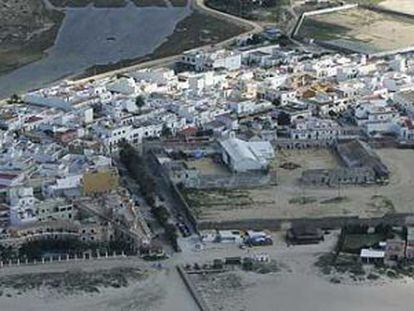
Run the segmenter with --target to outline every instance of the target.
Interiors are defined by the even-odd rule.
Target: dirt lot
[[[321,14],[306,18],[299,32],[300,37],[311,38],[335,42],[340,41],[345,47],[348,41],[349,46],[360,48],[360,50],[367,50],[374,52],[393,50],[411,46],[414,46],[414,19],[405,18],[382,13],[374,12],[366,9],[358,8],[326,14]]]
[[[252,189],[199,191],[193,190],[186,193],[190,204],[194,209],[200,221],[215,221],[276,218],[276,219],[299,218],[317,218],[331,216],[343,216],[380,217],[387,213],[402,212],[414,212],[414,208],[411,203],[414,199],[412,188],[414,184],[414,150],[387,149],[376,150],[391,172],[390,183],[385,186],[344,186],[340,188],[327,188],[305,187],[297,181],[303,170],[311,168],[329,168],[338,165],[334,156],[327,150],[307,150],[285,151],[277,155],[279,165],[288,162],[300,164],[299,168],[293,170],[278,168],[278,185]],[[278,166],[275,162],[274,167]]]
[[[212,158],[205,157],[207,158],[205,158],[193,161],[187,161],[186,164],[187,164],[189,168],[194,168],[198,170],[203,175],[228,175],[230,174],[229,170],[225,167],[219,164],[214,162]]]
[[[391,10],[400,11],[405,13],[414,14],[414,1],[410,0],[386,0],[382,2],[381,1],[380,6],[381,6]]]

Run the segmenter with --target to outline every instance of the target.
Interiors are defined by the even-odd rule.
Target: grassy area
[[[264,1],[250,1],[231,0],[227,1],[217,0],[207,0],[206,5],[214,9],[237,16],[253,20],[266,21],[278,21],[281,17],[283,13],[283,6],[287,6],[290,5],[290,0]]]
[[[56,11],[45,11],[49,18],[55,24],[49,30],[45,31],[34,37],[31,40],[20,46],[9,50],[0,50],[0,75],[14,70],[24,65],[38,60],[42,58],[44,54],[44,51],[53,45],[61,24],[64,17],[64,13]]]
[[[145,279],[147,275],[141,270],[134,268],[116,268],[108,270],[99,270],[92,272],[80,271],[72,271],[48,273],[36,273],[7,276],[3,276],[0,280],[0,293],[10,296],[12,291],[21,294],[30,290],[38,290],[42,288],[62,294],[99,293],[101,288],[119,288],[128,286],[130,283]]]
[[[54,5],[60,7],[84,7],[88,5],[92,4],[97,7],[122,7],[127,4],[127,0],[49,0]],[[136,6],[143,7],[148,7],[152,6],[165,7],[167,6],[167,1],[163,0],[131,0]],[[183,7],[187,5],[187,0],[169,0],[172,5],[179,7]]]
[[[308,37],[315,39],[322,40],[333,40],[342,38],[342,40],[351,29],[343,26],[337,25],[331,23],[320,21],[310,18],[305,18],[305,19],[299,31],[298,36],[303,38]]]
[[[171,2],[173,6],[178,7],[183,7],[187,5],[188,4],[188,0],[170,0],[170,2]]]
[[[385,239],[385,235],[383,234],[346,234],[345,237],[342,249],[343,252],[359,253],[360,249],[363,248],[368,248],[373,246],[377,244]]]
[[[338,196],[336,197],[324,200],[319,203],[323,204],[338,204],[349,201],[349,198],[347,197],[342,196]]]
[[[392,201],[388,198],[382,195],[375,195],[371,197],[371,200],[367,205],[379,211],[385,210],[386,211],[389,213],[395,213],[396,211],[395,207]]]
[[[309,204],[317,202],[317,199],[314,197],[306,196],[303,196],[299,197],[291,198],[289,201],[290,204],[300,204],[302,205]]]
[[[132,0],[132,1],[136,6],[143,7],[157,6],[158,7],[166,7],[167,5],[165,1],[163,0]]]
[[[51,3],[56,6],[61,7],[84,7],[88,5],[92,4],[97,7],[122,7],[126,5],[127,4],[126,0],[50,0]]]
[[[348,274],[352,279],[356,280],[360,280],[364,279],[365,271],[362,264],[359,259],[358,256],[346,254],[337,255],[333,253],[327,253],[318,257],[318,258],[315,264],[320,270],[323,274],[328,275],[333,275],[330,282],[337,283],[341,283],[340,278],[339,278],[333,274],[337,273],[344,274]]]
[[[191,208],[193,212],[196,217],[200,217],[204,213],[208,213],[208,209],[211,207],[225,210],[226,209],[240,209],[244,207],[250,207],[253,202],[248,193],[242,190],[219,189],[211,190],[204,190],[186,189],[182,191],[182,192],[186,200]]]

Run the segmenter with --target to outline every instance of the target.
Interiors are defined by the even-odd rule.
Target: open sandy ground
[[[83,294],[73,295],[57,294],[52,290],[47,291],[43,289],[30,291],[8,297],[5,291],[0,298],[0,310],[11,311],[144,311],[194,311],[198,310],[174,268],[176,264],[212,262],[216,258],[222,258],[230,256],[249,256],[255,253],[266,253],[281,267],[279,271],[263,275],[251,272],[244,272],[237,269],[227,273],[214,275],[212,284],[204,282],[205,296],[210,298],[206,301],[214,311],[332,311],[407,311],[412,310],[414,285],[413,281],[408,279],[394,280],[385,278],[380,280],[349,283],[334,284],[313,265],[319,255],[330,251],[334,248],[339,232],[335,231],[325,236],[324,243],[316,245],[286,246],[281,233],[273,233],[274,246],[241,249],[235,244],[225,244],[209,243],[204,249],[184,248],[182,252],[163,262],[164,270],[149,269],[150,263],[144,263],[135,257],[124,260],[79,262],[66,265],[62,263],[1,269],[0,277],[28,273],[52,272],[78,268],[89,272],[112,267],[147,267],[147,277],[136,282],[125,288],[113,289],[103,289],[97,294]],[[230,294],[223,296],[224,289],[219,286],[234,285],[234,288],[227,288],[225,292]]]
[[[412,293],[414,289],[414,281],[409,279],[399,280],[384,279],[380,280],[337,284],[331,283],[327,277],[321,274],[314,264],[315,260],[321,253],[331,251],[335,245],[337,232],[327,235],[324,243],[316,245],[285,246],[281,237],[274,236],[275,245],[268,247],[262,247],[245,250],[236,250],[236,246],[223,246],[213,245],[212,248],[204,251],[209,258],[214,254],[216,258],[232,249],[232,255],[238,252],[246,257],[254,253],[266,253],[281,266],[281,271],[263,275],[252,272],[244,272],[240,270],[236,270],[211,277],[216,288],[209,288],[202,276],[201,282],[206,291],[205,297],[210,297],[210,305],[215,306],[214,310],[233,311],[328,311],[406,311],[411,310],[414,300]],[[234,284],[237,290],[219,288],[229,283]],[[225,291],[229,294],[224,298],[220,298],[220,291]],[[201,258],[203,253],[195,255]],[[217,297],[211,294],[217,292]]]
[[[344,186],[337,188],[303,186],[298,181],[304,169],[329,168],[337,165],[334,158],[328,150],[305,150],[283,151],[277,154],[277,163],[290,162],[300,164],[301,168],[294,170],[277,168],[278,186],[269,186],[256,189],[243,189],[232,191],[198,191],[195,196],[198,203],[199,219],[203,221],[213,221],[273,218],[281,219],[298,218],[316,218],[334,216],[381,217],[388,213],[414,213],[414,194],[412,190],[414,183],[414,150],[380,149],[376,151],[390,170],[391,175],[389,184],[384,186],[375,185],[367,186]],[[306,202],[297,202],[301,198],[306,198]],[[340,201],[334,200],[339,196],[343,199]]]
[[[78,293],[67,294],[60,292],[56,292],[52,289],[43,288],[21,292],[10,289],[4,289],[0,298],[0,310],[9,311],[100,311],[190,311],[197,310],[197,307],[181,280],[176,270],[172,268],[159,271],[153,269],[147,270],[145,279],[140,279],[133,282],[127,287],[115,288],[99,288],[99,293]],[[20,267],[24,273],[31,271],[36,273],[42,271],[42,266],[37,267]],[[119,262],[111,262],[112,266],[123,266],[126,264]],[[16,273],[16,270],[5,269],[4,273]],[[43,272],[48,273],[47,269],[48,265],[45,264]],[[82,263],[82,268],[93,269]],[[52,271],[60,265],[56,265],[51,268]],[[90,261],[94,263],[96,268],[97,262]]]
[[[396,11],[400,11],[405,13],[414,14],[414,1],[410,0],[386,0],[382,2],[379,5],[389,9]]]
[[[313,16],[306,19],[300,31],[301,36],[324,40],[347,40],[368,47],[374,51],[382,51],[400,49],[414,45],[414,19],[398,17],[388,14],[376,12],[360,8],[345,10],[328,14],[322,14]],[[404,11],[399,4],[396,4],[397,0],[391,0],[395,6],[394,10],[397,6],[399,11]],[[406,3],[406,7],[413,7],[413,4]],[[392,4],[387,4],[390,8]]]

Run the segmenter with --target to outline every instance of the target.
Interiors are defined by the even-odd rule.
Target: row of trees
[[[171,221],[171,215],[169,211],[164,207],[166,206],[156,206],[152,208],[152,212],[159,223],[164,227],[165,231],[165,235],[167,239],[168,240],[175,251],[179,251],[179,247],[177,241],[178,236],[176,227],[175,226]]]
[[[127,143],[123,143],[121,147],[120,155],[120,159],[122,163],[127,169],[131,177],[137,182],[140,187],[141,193],[147,202],[151,206],[155,206],[155,188],[156,184],[154,179],[148,171],[143,159],[138,153],[131,145]]]
[[[151,211],[157,220],[164,228],[166,237],[170,242],[174,250],[178,251],[177,237],[178,237],[175,225],[171,223],[171,214],[163,205],[157,206],[155,201],[156,193],[156,182],[149,172],[144,160],[130,144],[126,143],[121,146],[120,159],[124,166],[127,168],[130,175],[138,184],[140,186],[140,190],[147,203],[151,206]]]

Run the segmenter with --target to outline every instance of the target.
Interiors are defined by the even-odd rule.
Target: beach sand
[[[66,295],[57,293],[52,290],[43,288],[39,290],[28,291],[21,293],[5,290],[0,298],[0,310],[7,311],[103,311],[196,311],[197,307],[185,287],[175,269],[169,269],[160,271],[152,270],[148,272],[149,274],[145,280],[139,280],[127,287],[121,288],[100,288],[100,293]],[[12,293],[12,297],[8,297],[7,293]]]

